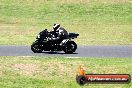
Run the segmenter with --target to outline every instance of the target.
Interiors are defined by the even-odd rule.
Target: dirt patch
[[[67,63],[63,62],[47,62],[49,63],[45,63],[45,65],[43,67],[43,74],[44,76],[48,76],[48,77],[52,75],[53,76],[55,76],[63,78],[64,76],[68,77],[72,78],[70,77],[74,77],[72,76],[76,74],[76,68],[75,67],[76,63],[71,65],[72,64],[65,62]]]
[[[16,64],[12,66],[14,67],[13,68],[17,71],[18,71],[19,74],[30,75],[32,75],[36,73],[39,69],[39,67],[37,65],[33,64]]]

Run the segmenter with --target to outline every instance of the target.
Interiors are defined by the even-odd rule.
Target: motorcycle
[[[54,34],[52,32],[48,32],[46,28],[45,30],[44,30],[37,35],[36,40],[31,46],[31,50],[35,53],[42,53],[44,51],[63,51],[68,54],[71,54],[75,52],[77,48],[77,44],[73,41],[71,40],[78,37],[76,36],[79,36],[79,34],[74,33],[70,33],[68,34],[68,38],[64,39],[60,40],[62,41],[59,40],[55,42],[51,41],[49,41],[49,38],[52,38]]]

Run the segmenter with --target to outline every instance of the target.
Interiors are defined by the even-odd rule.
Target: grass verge
[[[132,59],[130,58],[74,58],[54,57],[0,57],[0,88],[37,88],[62,88],[82,88],[76,82],[75,78],[77,73],[77,69],[79,65],[84,65],[82,66],[86,69],[87,73],[108,74],[108,73],[115,74],[127,74],[125,73],[132,75],[132,63],[131,65]],[[132,87],[132,83],[128,84],[91,84],[83,86],[83,88],[88,88],[86,87],[93,88],[112,88],[130,88]]]
[[[46,28],[51,29],[53,24],[55,23],[59,23],[64,27],[70,32],[75,32],[80,34],[79,38],[75,40],[77,43],[83,45],[115,45],[132,44],[132,4],[131,0],[77,0],[79,1],[71,0],[36,0],[5,0],[1,0],[0,3],[0,45],[31,45],[35,38],[37,33],[39,33],[42,29]]]

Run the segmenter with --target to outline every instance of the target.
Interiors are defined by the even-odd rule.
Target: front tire
[[[31,50],[35,53],[42,53],[43,49],[42,50],[42,45],[37,42],[34,42],[31,46]]]
[[[64,45],[63,51],[68,54],[71,54],[76,51],[77,47],[77,44],[73,41],[68,41],[65,46]]]

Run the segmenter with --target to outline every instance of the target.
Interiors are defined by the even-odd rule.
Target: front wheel
[[[43,51],[42,46],[42,45],[37,42],[34,42],[31,46],[31,50],[35,53],[41,53]]]
[[[70,54],[76,51],[77,47],[77,44],[73,41],[68,41],[64,47],[63,46],[63,51],[68,54]]]

